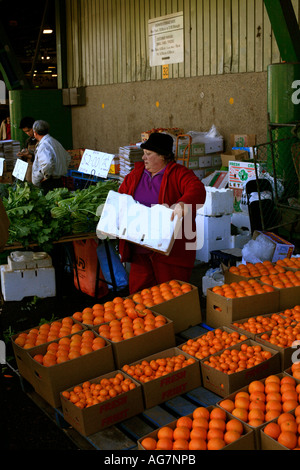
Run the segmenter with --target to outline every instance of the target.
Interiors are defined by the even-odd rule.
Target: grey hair
[[[38,120],[34,122],[33,127],[33,131],[34,131],[39,135],[45,135],[49,133],[50,126],[49,125],[46,121],[40,120]]]

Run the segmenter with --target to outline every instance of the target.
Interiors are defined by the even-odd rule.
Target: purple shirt
[[[138,202],[148,207],[152,205],[158,204],[160,187],[164,172],[166,167],[165,167],[152,177],[150,172],[145,169],[139,183],[137,187],[134,195],[134,199]]]
[[[164,172],[166,167],[165,167],[152,177],[150,172],[145,169],[135,191],[134,198],[136,201],[148,207],[152,205],[158,204],[160,187]],[[134,253],[141,254],[149,253],[149,249],[145,247],[137,245],[133,245],[132,249]]]

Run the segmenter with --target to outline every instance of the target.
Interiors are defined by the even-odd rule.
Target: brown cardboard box
[[[216,328],[224,325],[228,326],[235,321],[255,315],[277,312],[280,310],[279,304],[280,300],[280,294],[279,289],[273,292],[245,297],[229,299],[217,294],[212,291],[212,287],[207,290],[207,300],[206,323],[211,327]]]
[[[223,372],[217,370],[204,363],[206,361],[200,361],[203,386],[219,396],[224,397],[231,394],[246,384],[248,384],[252,381],[261,379],[267,375],[277,374],[281,371],[279,353],[273,349],[266,346],[262,345],[263,350],[269,351],[272,353],[272,357],[258,365],[242,371],[233,373],[229,375]],[[251,345],[257,345],[258,343],[250,339],[242,342]],[[239,350],[242,343],[226,349],[232,349],[234,348]],[[221,353],[217,353],[213,355],[218,355]]]
[[[230,327],[231,328],[241,334],[245,334],[246,335],[251,339],[256,340],[257,335],[258,335],[257,333],[253,333],[245,329],[243,329],[242,325],[249,320],[250,317],[242,319],[241,319],[237,321],[241,326],[239,327],[234,324],[231,324]],[[272,313],[268,314],[262,315],[262,317],[269,317],[274,313]]]
[[[120,394],[115,397],[95,405],[81,409],[67,399],[61,394],[61,401],[64,418],[68,423],[82,435],[87,436],[93,434],[124,420],[128,419],[138,414],[143,412],[144,408],[143,402],[142,389],[141,385],[131,378],[132,382],[137,386],[134,389]],[[96,378],[88,380],[92,383],[100,383],[101,379],[114,377],[121,371],[117,370]],[[130,377],[123,372],[122,373],[126,378]],[[75,387],[72,387],[67,390],[70,391]]]
[[[107,345],[103,348],[92,352],[71,360],[49,367],[45,367],[33,359],[34,353],[29,353],[29,359],[32,377],[31,383],[38,394],[43,397],[45,401],[55,408],[61,406],[60,392],[67,389],[72,386],[94,377],[113,371],[115,367],[112,348],[111,344],[107,342]],[[40,354],[45,354],[48,345],[42,345],[34,352]]]
[[[128,364],[150,355],[168,348],[175,347],[176,343],[173,322],[167,319],[167,323],[164,325],[142,334],[122,341],[117,342],[109,341],[112,346],[115,364],[117,368],[121,368],[123,365]]]
[[[244,161],[249,159],[249,155],[247,151],[232,149],[232,150],[222,153],[221,156],[222,166],[224,167],[228,167],[229,165],[229,161]]]
[[[252,147],[256,145],[256,135],[254,134],[231,134],[230,137],[230,147]]]
[[[156,305],[150,308],[156,313],[163,315],[173,321],[175,334],[185,330],[202,322],[202,318],[198,287],[192,285],[192,290],[175,298]],[[177,282],[183,284],[182,280]]]
[[[199,361],[196,360],[194,363],[176,371],[161,377],[142,384],[145,408],[148,409],[164,402],[170,399],[201,386],[201,382]],[[149,362],[154,359],[165,358],[180,355],[184,355],[187,359],[192,357],[177,348],[174,347],[141,359]],[[142,360],[133,362],[132,364],[139,364]]]
[[[246,424],[243,422],[244,432],[240,439],[232,443],[227,445],[220,450],[255,450],[255,443],[253,430]],[[156,430],[144,436],[138,440],[138,450],[145,450],[142,444],[143,439],[147,437],[151,437],[157,440],[157,436],[159,429]],[[167,424],[170,428],[174,430],[176,426],[177,420],[175,420]],[[216,407],[214,406],[210,406],[206,408],[209,412]],[[227,420],[231,419],[231,416],[226,412]],[[192,414],[189,414],[188,417],[192,418]]]
[[[279,304],[280,310],[285,310],[283,309],[291,308],[300,303],[300,286],[295,286],[293,287],[288,287],[280,289],[280,297]]]
[[[31,384],[33,379],[31,369],[31,362],[29,354],[30,353],[32,357],[37,353],[39,346],[33,347],[35,348],[25,349],[14,342],[17,337],[21,333],[17,333],[11,337],[13,349],[16,361],[20,375],[26,379]],[[24,333],[28,333],[31,329],[40,328],[37,326],[24,331]],[[82,323],[81,325],[82,331],[87,329]],[[74,323],[80,323],[75,320],[73,319]],[[50,344],[49,343],[44,344]]]

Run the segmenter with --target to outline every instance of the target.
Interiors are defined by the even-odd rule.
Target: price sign
[[[0,176],[4,175],[3,174],[4,167],[4,163],[5,159],[4,158],[0,158]]]
[[[80,165],[78,170],[86,174],[93,175],[103,178],[107,178],[114,155],[97,151],[86,149],[82,157]]]
[[[21,160],[22,159],[17,159],[12,175],[16,178],[22,181],[24,181],[28,167],[28,163]]]

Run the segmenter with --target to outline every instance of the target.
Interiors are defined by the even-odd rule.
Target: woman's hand
[[[178,218],[179,219],[188,214],[188,206],[183,203],[184,202],[180,202],[175,205],[173,212],[171,216],[171,220],[172,222],[177,214]]]

